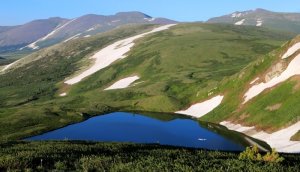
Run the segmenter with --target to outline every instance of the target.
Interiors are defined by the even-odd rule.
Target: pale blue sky
[[[281,12],[300,12],[300,0],[1,0],[0,5],[0,25],[12,25],[21,24],[36,19],[47,18],[57,16],[67,18],[72,18],[91,13],[98,14],[109,15],[124,11],[140,11],[154,17],[164,17],[180,21],[204,21],[209,18],[226,14],[236,11],[242,11],[251,9],[262,8],[269,10]]]

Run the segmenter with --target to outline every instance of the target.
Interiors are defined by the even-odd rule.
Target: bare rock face
[[[279,76],[284,70],[286,67],[287,66],[282,63],[284,62],[280,62],[275,65],[273,66],[272,67],[269,72],[265,75],[265,82],[267,82],[274,78]]]

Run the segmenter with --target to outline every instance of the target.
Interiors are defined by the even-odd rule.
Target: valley
[[[13,139],[25,137],[63,126],[75,122],[82,121],[85,117],[117,110],[123,110],[127,111],[138,110],[158,112],[175,112],[194,102],[198,102],[221,92],[221,88],[215,86],[223,82],[224,78],[231,76],[243,69],[250,62],[281,45],[293,36],[282,32],[271,32],[265,29],[254,29],[250,27],[236,28],[235,26],[214,24],[181,24],[138,40],[126,58],[118,61],[78,83],[71,86],[64,83],[65,79],[72,75],[87,68],[92,62],[88,59],[95,52],[104,47],[114,40],[120,39],[121,34],[114,34],[124,32],[124,28],[99,35],[101,39],[94,37],[80,39],[54,46],[25,57],[0,75],[1,85],[1,124],[6,130],[1,130],[1,139]],[[138,73],[141,83],[125,89],[102,91],[120,79]],[[154,27],[151,25],[144,25],[125,30],[124,37]],[[68,93],[62,97],[58,94]],[[190,42],[183,46],[182,42]],[[257,48],[256,43],[262,45]],[[114,38],[111,34],[119,36]],[[213,95],[207,96],[212,91]],[[49,118],[53,122],[49,124]],[[227,40],[231,40],[229,45]],[[213,57],[213,59],[206,58]]]
[[[177,171],[276,171],[299,171],[300,129],[300,14],[291,12],[275,12],[258,8],[254,10],[237,11],[202,21],[192,20],[183,21],[153,16],[137,11],[97,14],[80,14],[34,20],[17,25],[0,27],[0,171],[131,171]],[[69,158],[64,160],[63,154]]]

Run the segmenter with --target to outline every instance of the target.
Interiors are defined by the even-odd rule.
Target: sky
[[[133,11],[139,11],[154,17],[163,17],[179,21],[205,21],[209,18],[231,13],[237,11],[242,11],[260,8],[280,12],[300,12],[300,0],[1,0],[0,5],[0,25],[5,26],[23,24],[35,19],[42,19],[52,17],[75,18],[87,14],[91,14],[112,15],[118,12]]]

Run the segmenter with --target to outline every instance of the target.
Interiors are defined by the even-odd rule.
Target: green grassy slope
[[[130,53],[127,59],[113,65],[106,70],[99,72],[71,89],[71,95],[85,94],[89,98],[100,100],[105,98],[106,102],[110,99],[115,102],[114,106],[120,106],[123,102],[130,109],[135,109],[157,111],[174,111],[207,97],[207,93],[217,85],[224,77],[229,76],[237,72],[259,56],[278,46],[282,42],[280,36],[276,38],[265,30],[257,30],[246,27],[242,29],[227,25],[216,25],[191,24],[174,27],[171,31],[159,33],[149,38],[146,38]],[[139,74],[144,82],[131,89],[102,92],[104,88],[119,79],[134,74]],[[99,94],[93,94],[95,90]],[[277,39],[274,42],[273,38]]]
[[[286,52],[289,47],[300,40],[299,36],[282,47],[251,64],[240,73],[223,82],[220,87],[221,87],[220,92],[226,92],[226,97],[221,106],[217,107],[214,111],[201,118],[204,120],[218,122],[225,120],[229,120],[251,126],[255,126],[266,131],[274,131],[288,126],[298,121],[300,116],[299,97],[300,96],[299,81],[298,77],[293,77],[286,81],[279,84],[273,88],[263,92],[244,105],[240,104],[243,102],[243,96],[249,87],[249,83],[258,76],[263,77],[270,68],[277,63],[280,62],[284,64],[288,64],[292,57],[284,60],[280,60],[282,54]],[[269,108],[271,107],[277,107],[275,108]]]
[[[1,139],[14,138],[19,138],[25,135],[31,135],[38,131],[47,131],[71,123],[81,121],[85,118],[85,114],[68,109],[64,104],[56,101],[52,101],[57,93],[57,83],[63,80],[68,76],[75,72],[79,67],[78,63],[83,63],[85,59],[91,56],[94,51],[98,50],[111,43],[123,38],[143,32],[153,27],[149,25],[147,26],[133,26],[127,27],[103,34],[87,39],[82,39],[75,42],[71,42],[67,44],[60,44],[34,53],[24,58],[24,65],[10,71],[4,74],[0,75],[0,112],[1,124],[3,128],[0,135]],[[81,96],[72,98],[69,102],[71,106],[74,102],[74,107],[76,107],[75,103]],[[104,108],[98,107],[100,113],[108,110],[105,105]]]
[[[280,154],[286,159],[281,163],[269,163],[253,161],[243,161],[238,159],[239,153],[234,153],[189,149],[155,145],[128,144],[110,143],[76,142],[67,142],[10,142],[0,144],[0,170],[3,171],[74,171],[215,171],[260,171],[264,172],[299,171],[300,165],[299,166],[300,159],[298,155],[286,154]]]
[[[169,30],[153,34],[139,40],[126,59],[121,60],[87,78],[78,84],[71,86],[63,85],[63,80],[78,70],[85,67],[89,64],[87,59],[97,50],[114,41],[145,30],[153,26],[142,26],[130,29],[122,29],[86,39],[76,40],[66,44],[61,44],[41,51],[30,58],[43,57],[26,64],[0,76],[0,125],[4,128],[0,132],[0,139],[14,139],[35,134],[63,126],[70,123],[82,120],[87,116],[99,114],[115,110],[137,110],[163,112],[172,112],[186,107],[195,102],[199,102],[208,97],[208,93],[212,91],[217,93],[224,89],[220,84],[224,82],[224,78],[231,76],[239,72],[251,62],[277,48],[292,37],[293,35],[256,27],[238,27],[230,25],[214,24],[181,24],[174,27]],[[134,74],[139,75],[144,82],[130,88],[120,90],[102,91],[109,85],[122,78]],[[58,93],[68,91],[68,96],[59,98]],[[223,112],[219,114],[225,115]]]

